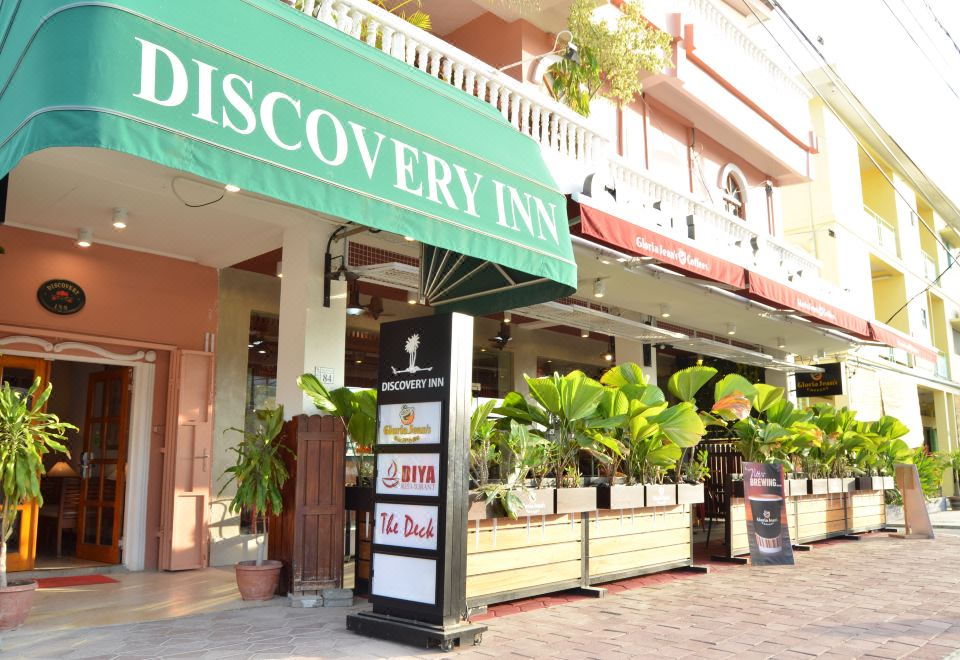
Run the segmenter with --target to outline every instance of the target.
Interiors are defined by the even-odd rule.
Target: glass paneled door
[[[7,542],[7,571],[33,570],[35,566],[37,529],[37,503],[32,501],[18,506],[17,520],[11,537]],[[41,378],[41,389],[46,386],[49,372],[49,362],[41,358],[34,358],[5,355],[0,355],[0,384],[9,383],[12,390],[24,395],[37,377]]]
[[[78,516],[77,557],[114,564],[120,562],[119,545],[122,523],[129,414],[130,367],[114,367],[90,375],[88,382],[87,408],[81,457],[81,494]]]

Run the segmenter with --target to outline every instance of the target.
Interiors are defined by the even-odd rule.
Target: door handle
[[[201,456],[195,456],[194,459],[202,459],[203,463],[202,464],[202,471],[205,472],[207,471],[207,459],[210,457],[209,452],[206,448]]]
[[[89,475],[91,467],[90,462],[93,457],[93,452],[82,452],[80,457],[81,477],[83,479],[89,478]]]

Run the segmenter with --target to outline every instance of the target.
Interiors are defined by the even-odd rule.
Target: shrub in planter
[[[232,483],[236,483],[236,490],[228,509],[238,514],[244,507],[253,513],[256,529],[256,521],[263,521],[264,533],[257,536],[257,559],[253,561],[242,561],[235,565],[238,588],[244,600],[270,600],[277,589],[282,562],[265,559],[266,537],[269,531],[266,527],[269,516],[281,514],[283,507],[281,490],[289,475],[279,452],[288,450],[276,440],[283,428],[283,407],[256,411],[258,423],[254,431],[232,428],[227,430],[241,433],[241,441],[229,449],[236,454],[236,463],[224,471],[229,478],[220,490],[220,495]]]
[[[953,484],[953,495],[948,497],[949,504],[952,510],[960,510],[960,449],[957,449],[947,455],[947,464],[951,471]]]
[[[37,377],[25,393],[13,389],[8,382],[4,382],[0,391],[0,470],[3,498],[0,513],[0,631],[16,628],[24,622],[29,612],[37,583],[33,580],[8,582],[6,569],[7,543],[14,531],[19,506],[35,500],[41,507],[40,476],[45,472],[42,460],[44,455],[52,450],[70,455],[63,442],[67,430],[78,430],[73,425],[60,421],[56,415],[44,412],[44,407],[52,391],[52,383],[40,391],[41,379]]]

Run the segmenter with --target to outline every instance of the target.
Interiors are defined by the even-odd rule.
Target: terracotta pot
[[[274,560],[265,560],[261,566],[257,566],[255,561],[244,561],[235,565],[237,585],[243,600],[268,600],[272,599],[278,587],[280,571],[282,567],[282,562]]]
[[[30,611],[34,594],[37,587],[37,581],[22,582],[13,581],[6,589],[0,589],[0,631],[12,630],[20,626],[26,619]]]

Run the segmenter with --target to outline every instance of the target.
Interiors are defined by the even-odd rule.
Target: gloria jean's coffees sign
[[[823,373],[796,373],[796,393],[798,397],[815,397],[839,395],[843,395],[843,371],[841,363],[830,363],[817,365],[823,369]]]

